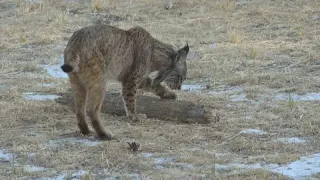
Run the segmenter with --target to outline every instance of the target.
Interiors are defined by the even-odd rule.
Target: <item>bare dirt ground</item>
[[[151,0],[122,1],[116,0],[0,0],[0,179],[182,179],[320,179],[320,110],[320,1],[296,0],[176,0],[172,8],[165,11],[165,1]],[[113,141],[99,141],[93,135],[84,137],[78,134],[74,112],[67,101],[57,101],[70,91],[68,81],[59,68],[64,47],[72,33],[79,28],[98,23],[108,24],[125,29],[138,25],[144,27],[155,37],[165,42],[181,47],[188,41],[190,48],[188,60],[188,77],[182,91],[177,91],[178,97],[176,108],[184,101],[210,112],[209,123],[198,123],[190,121],[164,119],[168,109],[158,116],[144,119],[137,123],[130,122],[123,116],[117,116],[104,109],[101,115],[104,126],[112,131],[118,139]],[[130,151],[127,142],[138,141],[142,148],[137,152]],[[140,101],[142,106],[156,106],[162,113],[161,102]],[[109,91],[119,90],[118,84],[108,83]],[[146,99],[154,97],[146,92]]]

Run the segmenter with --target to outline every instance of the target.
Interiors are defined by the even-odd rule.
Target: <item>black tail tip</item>
[[[61,69],[66,73],[68,73],[72,71],[73,69],[73,67],[67,64],[65,64],[61,66]]]

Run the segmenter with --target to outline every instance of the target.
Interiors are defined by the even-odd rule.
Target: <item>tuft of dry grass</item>
[[[216,0],[215,6],[224,11],[229,10],[233,8],[235,4],[235,1],[233,0],[218,0],[217,2]]]
[[[232,43],[234,44],[239,43],[243,40],[243,36],[242,33],[239,32],[234,29],[230,30],[228,30],[228,42]]]
[[[59,23],[64,23],[68,21],[68,17],[69,15],[68,11],[64,11],[56,10],[54,14],[55,18],[55,20]]]
[[[18,65],[20,66],[18,67],[20,71],[25,72],[32,72],[34,73],[39,72],[43,70],[41,67],[34,65],[36,64],[31,63],[27,63],[22,65]]]
[[[26,14],[27,13],[35,13],[43,11],[44,9],[45,4],[44,1],[35,2],[29,1],[31,2],[26,1],[28,2],[20,2],[19,4],[19,8],[17,10],[18,13],[22,15]]]
[[[259,55],[260,54],[258,49],[256,47],[252,47],[252,46],[247,49],[249,50],[246,50],[247,57],[251,59],[257,59]]]
[[[91,7],[93,11],[101,11],[105,9],[105,6],[104,1],[100,0],[91,0]]]
[[[137,174],[144,179],[212,178],[219,179],[288,179],[280,175],[265,170],[227,169],[221,170],[212,167],[232,163],[275,163],[286,164],[296,160],[305,155],[319,152],[319,101],[296,101],[291,97],[283,101],[276,100],[276,95],[282,92],[293,93],[319,92],[319,62],[320,54],[319,15],[320,3],[316,1],[240,1],[230,0],[208,1],[198,0],[188,1],[176,0],[173,9],[165,10],[161,1],[153,0],[120,1],[116,0],[67,1],[63,0],[51,1],[34,1],[10,0],[0,2],[0,51],[1,55],[0,68],[0,146],[17,156],[8,162],[0,162],[0,179],[11,179],[51,177],[57,176],[57,172],[65,172],[67,178],[80,169],[85,170],[84,179],[102,179],[107,177],[104,170],[108,169],[110,176],[129,179]],[[101,114],[104,126],[115,133],[120,141],[100,142],[93,147],[80,142],[76,143],[74,139],[96,142],[93,135],[82,136],[77,133],[75,115],[70,109],[59,104],[52,100],[42,101],[25,100],[23,93],[32,92],[55,94],[66,92],[70,88],[67,79],[51,77],[41,65],[57,65],[67,41],[75,30],[95,23],[99,19],[103,19],[111,25],[125,29],[138,25],[144,27],[155,37],[165,42],[180,47],[188,41],[191,53],[197,53],[199,58],[188,59],[188,77],[185,83],[211,85],[209,89],[198,92],[185,92],[177,91],[178,99],[195,102],[203,106],[214,115],[212,124],[206,125],[177,123],[148,118],[136,124],[126,121],[124,117],[118,117],[108,114]],[[232,101],[229,97],[218,93],[227,91],[221,87],[240,86],[249,101]],[[276,141],[281,137],[302,137],[309,140],[304,144],[287,144]],[[29,163],[50,169],[48,171],[26,172],[24,165]],[[128,149],[126,142],[138,141],[142,148],[134,153]],[[267,134],[261,135],[243,134],[239,132],[249,129],[262,129]],[[108,90],[118,90],[122,87],[117,83],[107,83]],[[160,158],[174,158],[173,162],[154,164]],[[144,157],[144,153],[152,153],[153,157]],[[53,147],[51,142],[63,142]],[[187,164],[195,168],[183,167]],[[211,91],[219,94],[206,94]],[[30,157],[30,153],[35,153],[34,157]]]

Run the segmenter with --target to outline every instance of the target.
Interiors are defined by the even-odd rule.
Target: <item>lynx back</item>
[[[64,52],[64,64],[60,68],[68,74],[69,79],[74,95],[77,123],[81,133],[86,134],[90,132],[85,119],[86,108],[88,108],[88,114],[91,120],[94,130],[101,139],[112,139],[112,133],[103,128],[100,123],[99,117],[102,104],[104,100],[105,88],[107,80],[112,79],[117,80],[122,83],[122,94],[126,115],[134,120],[140,119],[136,113],[136,107],[137,89],[140,89],[153,92],[161,98],[166,99],[176,99],[176,94],[160,84],[162,81],[167,82],[172,89],[180,89],[182,83],[185,78],[187,70],[186,62],[186,57],[190,47],[187,45],[176,52],[171,46],[153,38],[146,30],[140,27],[135,27],[128,30],[124,30],[114,27],[106,25],[94,25],[77,30],[70,38]],[[156,73],[155,77],[151,77],[149,73]]]

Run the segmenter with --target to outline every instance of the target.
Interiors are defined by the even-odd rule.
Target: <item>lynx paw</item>
[[[81,134],[85,135],[89,135],[90,133],[90,131],[88,125],[84,123],[78,123],[79,130]]]
[[[176,99],[177,97],[175,93],[173,92],[168,92],[162,96],[159,97],[162,99]]]
[[[79,136],[84,137],[92,135],[96,134],[92,131],[85,132],[85,133],[80,130],[76,130],[76,132],[75,133]]]
[[[98,134],[99,139],[104,140],[110,140],[114,139],[114,134],[113,136],[112,132],[107,130],[108,131],[98,133],[97,136]]]

